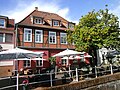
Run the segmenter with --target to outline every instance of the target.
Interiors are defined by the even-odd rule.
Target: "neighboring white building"
[[[108,64],[108,60],[106,58],[107,53],[110,53],[116,55],[114,54],[118,51],[114,50],[105,48],[100,48],[102,49],[97,50],[97,61],[98,59],[97,65],[99,66],[104,63],[103,62],[105,63],[103,64]],[[116,56],[114,59],[113,57],[113,61],[116,61],[117,60]]]

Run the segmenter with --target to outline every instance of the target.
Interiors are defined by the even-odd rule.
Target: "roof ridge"
[[[37,10],[33,10],[30,14],[28,14],[25,18],[20,21],[21,22],[15,23],[17,24],[21,23],[23,21],[34,12]]]

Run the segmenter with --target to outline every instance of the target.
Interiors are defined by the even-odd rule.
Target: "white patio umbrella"
[[[79,56],[75,56],[74,59],[81,59],[85,57]]]
[[[0,52],[0,60],[12,59],[16,60],[22,58],[34,58],[32,57],[36,58],[34,57],[39,57],[40,53],[38,54],[34,53],[36,52],[31,51],[18,48],[13,48],[15,49],[11,49],[4,51]],[[18,79],[19,75],[17,72],[17,85],[16,90],[18,90],[18,81],[19,77]],[[18,65],[17,64],[17,66],[18,66]],[[18,67],[17,68],[18,70]]]
[[[60,57],[67,56],[80,54],[84,54],[86,52],[80,52],[72,50],[67,49],[57,54],[53,55],[53,57]]]
[[[92,58],[92,56],[90,55],[87,55],[85,56],[84,57]]]
[[[74,55],[83,54],[86,52],[80,52],[72,50],[67,49],[59,53],[52,56],[53,57],[60,57],[67,56],[68,57],[67,60],[69,60],[70,55]],[[71,77],[70,70],[70,64],[69,67],[69,74]]]
[[[70,57],[65,56],[60,59],[74,59],[74,58],[70,56]]]
[[[4,51],[0,52],[0,60],[13,59],[26,58],[30,58],[37,57],[41,56],[39,55],[43,53],[44,52],[35,52],[23,49],[17,48],[13,48],[15,49],[11,49]]]
[[[22,61],[27,60],[45,60],[47,59],[39,58],[19,58],[21,59],[16,59],[20,61],[20,60],[24,60]]]

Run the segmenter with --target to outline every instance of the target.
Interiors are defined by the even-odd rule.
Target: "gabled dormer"
[[[33,16],[33,23],[36,24],[43,24],[43,19],[44,18],[40,17]]]
[[[52,19],[52,26],[60,26],[60,20],[58,20]]]

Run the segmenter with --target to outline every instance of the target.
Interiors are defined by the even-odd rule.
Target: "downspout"
[[[16,24],[15,29],[15,47],[17,47],[17,43],[18,39],[17,37],[18,37],[17,33],[18,34],[17,30],[18,28],[18,24]]]

